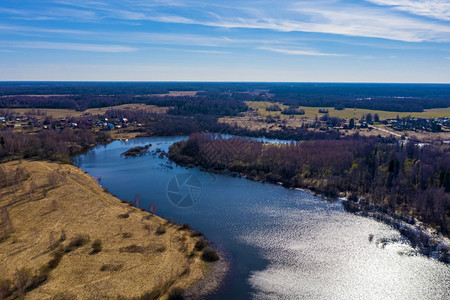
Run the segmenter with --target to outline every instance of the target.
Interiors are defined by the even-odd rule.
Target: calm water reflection
[[[346,213],[338,202],[330,203],[303,191],[289,190],[279,186],[254,182],[241,178],[206,173],[196,169],[188,169],[171,164],[167,159],[149,155],[133,158],[124,158],[119,155],[130,147],[152,143],[151,149],[161,148],[165,150],[180,137],[134,139],[128,142],[116,141],[105,147],[101,146],[78,158],[79,166],[95,177],[101,177],[101,184],[121,199],[133,200],[135,194],[140,193],[145,208],[152,202],[157,203],[159,216],[175,218],[180,223],[188,223],[194,228],[203,232],[218,247],[225,251],[231,262],[231,270],[224,285],[212,298],[217,299],[373,299],[449,299],[450,268],[444,264],[415,254],[410,247],[400,243],[390,243],[384,247],[376,241],[382,238],[400,238],[399,233],[387,226],[372,220]],[[193,174],[200,182],[201,194],[200,199],[192,208],[181,208],[174,206],[167,196],[167,187],[173,176],[186,173]],[[193,192],[186,186],[179,190],[181,195]],[[368,241],[369,234],[374,234],[373,242]]]

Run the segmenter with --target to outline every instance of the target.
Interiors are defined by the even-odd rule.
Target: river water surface
[[[99,146],[87,153],[76,158],[75,162],[92,176],[102,179],[100,183],[120,199],[133,200],[136,194],[140,194],[144,208],[154,201],[158,208],[158,215],[177,220],[180,224],[189,223],[191,227],[204,233],[229,259],[231,268],[222,286],[210,299],[450,299],[450,267],[437,261],[418,255],[408,246],[401,242],[400,234],[387,225],[345,212],[339,201],[330,202],[306,192],[287,189],[280,186],[256,182],[242,178],[206,173],[196,168],[188,169],[170,163],[168,159],[149,154],[139,157],[123,158],[120,154],[134,146],[152,144],[151,150],[159,148],[167,151],[169,146],[184,137],[156,137],[135,139],[128,141],[115,141],[106,146]],[[189,194],[193,203],[179,202],[173,196]],[[188,185],[180,185],[188,177]],[[371,243],[368,238],[371,233],[374,237]],[[382,243],[387,239],[395,242]],[[175,184],[179,187],[177,195]]]

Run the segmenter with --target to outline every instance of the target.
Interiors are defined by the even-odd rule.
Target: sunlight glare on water
[[[355,216],[338,210],[316,209],[312,210],[294,209],[284,212],[275,207],[265,207],[258,212],[265,216],[265,221],[241,236],[247,243],[257,245],[263,255],[270,263],[265,270],[252,272],[249,281],[256,291],[252,296],[256,299],[402,299],[449,299],[450,277],[450,269],[443,264],[420,256],[410,256],[400,255],[399,252],[408,252],[411,247],[398,243],[388,244],[384,247],[377,241],[377,237],[400,238],[399,234],[387,226],[365,218]],[[438,278],[429,277],[440,268],[442,276]],[[375,237],[373,242],[369,242],[368,237],[372,233]]]

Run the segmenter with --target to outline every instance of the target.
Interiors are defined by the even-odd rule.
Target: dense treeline
[[[247,106],[241,101],[233,99],[230,95],[214,96],[208,95],[195,97],[181,96],[183,97],[161,96],[153,96],[137,97],[133,95],[82,95],[48,96],[44,97],[36,96],[26,96],[21,95],[17,96],[9,96],[0,98],[0,108],[46,108],[73,109],[81,111],[91,108],[105,107],[133,103],[139,103],[151,105],[156,105],[160,107],[171,107],[167,113],[177,115],[187,115],[204,114],[216,116],[236,116],[238,113],[247,111]]]
[[[134,95],[165,94],[171,91],[208,91],[209,93],[222,94],[223,92],[240,94],[236,96],[242,96],[247,97],[243,93],[249,90],[256,89],[269,89],[279,85],[276,83],[240,83],[218,82],[0,82],[0,96],[5,95],[52,95],[56,94],[63,95]]]
[[[291,107],[284,109],[281,113],[285,115],[304,115],[306,110],[300,109],[297,107]]]
[[[358,98],[357,104],[358,108],[390,111],[409,112],[420,112],[426,109],[448,107],[450,106],[450,86],[442,84],[354,84],[350,83],[346,84],[338,83],[305,83],[301,84],[294,84],[290,86],[279,86],[272,88],[270,92],[275,95],[273,100],[287,105],[298,106],[330,107],[353,108],[356,94]]]
[[[437,148],[429,146],[422,147],[409,143],[405,146],[382,139],[353,138],[329,141],[318,140],[282,145],[275,145],[235,138],[224,140],[212,135],[192,134],[188,141],[175,144],[170,148],[170,158],[179,164],[200,166],[207,169],[224,170],[245,174],[254,179],[272,182],[282,182],[285,187],[307,188],[334,197],[343,192],[353,192],[353,198],[357,195],[369,201],[384,211],[404,215],[411,215],[433,226],[448,236],[450,232],[450,155]]]
[[[39,82],[6,83],[0,83],[0,108],[15,108],[24,107],[47,108],[66,108],[84,110],[88,108],[101,107],[131,103],[138,103],[155,104],[161,106],[172,106],[176,108],[172,113],[177,114],[194,114],[198,113],[220,115],[235,115],[243,110],[243,101],[260,100],[265,101],[269,99],[293,106],[335,107],[341,109],[354,107],[355,94],[358,93],[358,108],[405,112],[421,111],[432,108],[450,107],[450,85],[440,84],[363,84],[319,83],[169,83],[150,82],[146,83],[72,83]],[[166,94],[171,91],[198,91],[197,96],[198,100],[194,100],[190,97],[180,97],[158,96],[154,94]],[[48,95],[42,98],[35,95]],[[222,105],[223,113],[218,109]]]
[[[4,131],[0,133],[0,161],[11,160],[21,158],[26,158],[52,160],[67,163],[71,163],[71,156],[87,150],[99,143],[104,143],[110,141],[110,136],[104,131],[94,132],[88,129],[80,129],[66,128],[63,130],[53,130],[53,129],[42,131],[36,134],[15,132],[11,130]]]
[[[449,107],[450,103],[450,97],[447,99],[439,99],[417,98],[402,99],[389,97],[379,97],[377,98],[358,100],[357,107],[363,109],[388,111],[403,112],[422,112],[426,109],[437,108],[442,108]],[[354,97],[342,98],[338,98],[330,97],[317,99],[311,98],[304,98],[305,96],[296,94],[285,98],[275,98],[275,100],[287,105],[295,105],[315,107],[322,107],[324,106],[333,107],[337,110],[342,110],[346,108],[352,108],[355,106],[354,101]]]
[[[143,101],[134,101],[132,96],[80,96],[76,95],[60,96],[48,96],[44,97],[36,96],[26,96],[20,95],[18,96],[7,96],[0,98],[0,108],[46,108],[69,109],[73,109],[81,111],[90,108],[111,106],[124,104],[127,103],[139,103]]]
[[[201,114],[213,116],[235,116],[242,112],[247,111],[248,107],[241,101],[233,99],[232,97],[227,95],[215,96],[207,95],[209,96],[187,97],[153,97],[146,100],[145,103],[160,106],[167,107],[167,106],[171,107],[168,112],[169,114],[176,115],[192,115]]]

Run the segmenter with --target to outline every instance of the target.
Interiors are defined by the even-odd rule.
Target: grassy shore
[[[40,161],[14,161],[0,165],[5,178],[0,199],[1,216],[0,223],[0,296],[13,292],[12,298],[24,295],[26,299],[118,299],[138,299],[147,293],[157,298],[168,299],[170,295],[187,289],[205,276],[205,271],[211,268],[201,259],[202,249],[198,247],[198,241],[204,239],[189,228],[172,224],[161,218],[128,205],[102,189],[93,178],[74,166]]]

